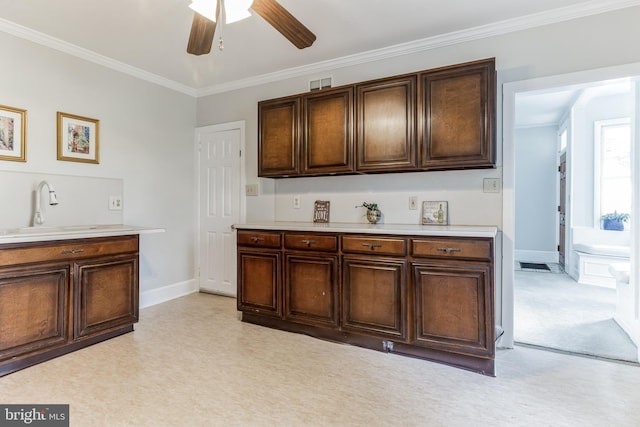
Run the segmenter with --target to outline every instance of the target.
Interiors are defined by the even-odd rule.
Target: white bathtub
[[[629,262],[630,256],[630,246],[598,244],[575,243],[572,248],[575,252],[578,265],[578,282],[585,284],[603,286],[616,289],[616,281],[610,272],[610,264]]]

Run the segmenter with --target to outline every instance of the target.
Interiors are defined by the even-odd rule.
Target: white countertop
[[[257,223],[235,224],[234,227],[238,229],[277,230],[319,232],[329,232],[352,233],[410,235],[437,236],[470,237],[484,237],[495,238],[497,231],[497,227],[491,226],[443,225],[421,225],[399,224],[370,224],[348,223],[323,223],[301,222],[255,222]]]
[[[5,229],[0,229],[0,245],[8,243],[17,243],[88,238],[115,236],[137,234],[158,233],[166,231],[161,228],[155,228],[135,226],[120,224],[96,224],[94,225],[84,225],[62,226],[48,227],[48,226]]]

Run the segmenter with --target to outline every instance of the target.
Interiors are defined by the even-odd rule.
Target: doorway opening
[[[609,269],[612,264],[624,263],[631,270],[631,253],[634,242],[631,223],[637,210],[637,200],[632,207],[631,201],[640,184],[632,166],[632,158],[638,165],[638,157],[630,148],[638,146],[636,124],[639,101],[636,79],[626,78],[618,80],[594,81],[573,84],[565,80],[562,85],[549,84],[545,87],[513,89],[512,147],[505,142],[505,188],[509,180],[509,173],[513,173],[513,258],[504,257],[513,270],[513,341],[519,344],[532,345],[565,352],[634,363],[638,363],[637,335],[633,326],[623,325],[626,307],[621,307],[619,286]],[[627,157],[628,173],[618,167],[612,179],[618,179],[615,189],[622,189],[621,179],[626,179],[629,185],[624,207],[631,220],[622,231],[602,230],[602,202],[610,199],[610,191],[605,193],[599,168],[608,161],[598,141],[598,131],[606,120],[628,121],[629,148]],[[505,118],[505,141],[511,135]],[[507,276],[503,276],[507,297],[509,292]],[[510,106],[505,92],[505,117]],[[514,163],[510,171],[510,154]],[[638,287],[627,282],[626,287]],[[505,234],[510,234],[506,223]]]

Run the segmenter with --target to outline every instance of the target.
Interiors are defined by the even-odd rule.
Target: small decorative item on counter
[[[445,201],[423,201],[422,216],[422,225],[448,225],[448,203]]]
[[[330,201],[321,201],[317,200],[314,204],[314,212],[313,223],[329,223]]]
[[[609,213],[602,216],[601,218],[603,221],[603,229],[607,230],[624,231],[624,223],[629,221],[630,215],[626,213],[619,213],[615,210],[614,213]]]
[[[367,209],[366,213],[367,219],[371,224],[375,224],[379,222],[381,218],[382,214],[378,207],[377,203],[371,203],[363,202],[362,205],[357,205],[356,208],[360,207],[364,207]]]

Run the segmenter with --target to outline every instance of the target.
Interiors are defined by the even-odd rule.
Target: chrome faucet
[[[58,204],[57,197],[54,188],[46,181],[41,181],[38,186],[36,192],[35,207],[35,211],[33,219],[33,226],[41,226],[44,222],[43,210],[41,210],[41,192],[44,187],[47,186],[49,193],[49,199],[48,204],[53,206]]]

